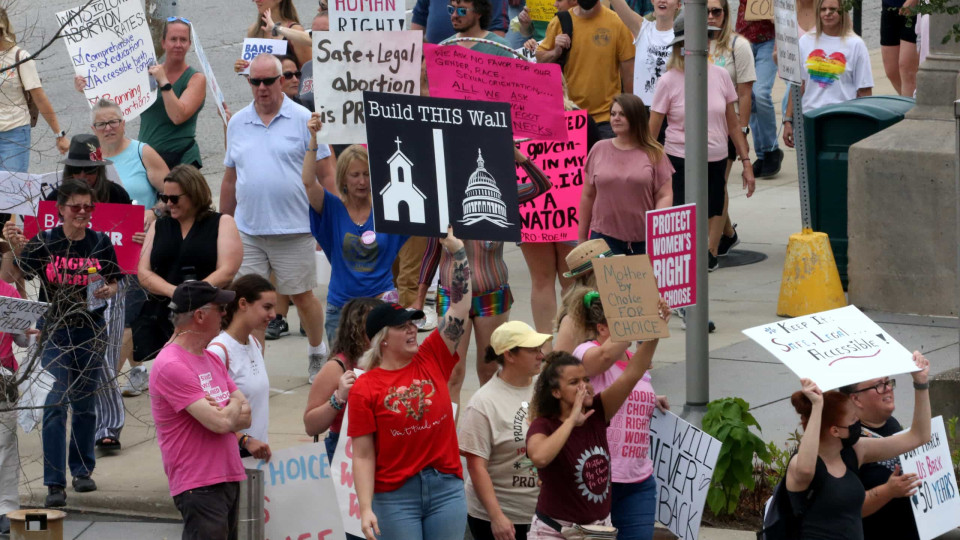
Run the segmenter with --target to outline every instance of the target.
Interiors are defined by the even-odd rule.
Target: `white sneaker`
[[[308,354],[308,380],[310,384],[312,384],[316,376],[328,359],[328,351],[325,344],[321,344],[321,348],[320,353]]]
[[[127,382],[121,388],[121,394],[125,397],[135,397],[139,395],[148,388],[149,382],[149,374],[145,366],[140,366],[132,367],[127,374]]]
[[[419,328],[419,332],[428,332],[434,330],[437,326],[437,322],[438,316],[435,307],[431,306],[425,306],[422,310],[425,316],[423,325]]]

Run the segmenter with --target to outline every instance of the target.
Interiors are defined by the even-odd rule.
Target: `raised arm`
[[[931,409],[929,395],[929,361],[918,351],[914,351],[913,358],[915,364],[921,370],[911,373],[915,389],[915,399],[913,419],[910,429],[889,437],[879,438],[861,438],[854,447],[857,452],[860,463],[868,463],[890,459],[929,442],[931,438]]]
[[[643,19],[639,14],[629,7],[625,0],[610,0],[610,6],[617,14],[630,31],[634,38],[638,35],[642,27]]]
[[[310,389],[303,421],[307,435],[316,436],[330,428],[339,411],[331,405],[330,398],[336,393],[338,402],[345,402],[356,377],[353,371],[342,372],[339,363],[330,361],[326,363],[318,374]]]
[[[603,401],[606,422],[610,420],[618,411],[626,399],[643,376],[649,370],[659,339],[654,339],[643,342],[632,357],[623,373],[605,390],[598,395]]]
[[[625,352],[630,346],[632,342],[615,342],[611,339],[607,339],[602,345],[588,349],[583,355],[582,360],[582,364],[588,376],[594,376],[605,372],[618,360],[622,358]]]
[[[472,299],[471,288],[471,271],[463,242],[454,236],[452,225],[448,227],[447,235],[441,241],[442,246],[452,256],[452,274],[450,286],[451,305],[438,324],[438,328],[442,337],[451,353],[455,352],[464,334],[464,325],[467,319]]]
[[[785,485],[788,491],[797,492],[803,492],[808,488],[814,477],[818,457],[823,405],[823,395],[816,383],[809,379],[801,379],[802,392],[812,403],[811,412],[801,438],[797,454],[791,458],[788,466]]]
[[[307,124],[311,135],[308,144],[307,152],[304,157],[302,175],[302,182],[306,191],[311,208],[318,214],[322,214],[325,194],[324,189],[317,177],[317,161],[316,156],[319,148],[317,140],[317,134],[322,128],[323,124],[319,113],[314,112]]]

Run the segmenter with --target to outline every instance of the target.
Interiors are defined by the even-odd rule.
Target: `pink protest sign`
[[[142,245],[133,242],[133,234],[143,232],[144,206],[123,204],[97,203],[90,224],[90,229],[107,234],[110,238],[116,252],[119,266],[124,274],[136,274]],[[24,216],[24,236],[31,238],[41,230],[47,230],[62,224],[59,218],[56,201],[40,201],[36,218]]]
[[[566,111],[567,130],[569,139],[565,142],[534,140],[518,144],[520,151],[531,159],[548,177],[552,185],[551,190],[535,199],[520,206],[521,232],[523,242],[551,242],[576,241],[578,233],[578,214],[583,181],[582,170],[587,152],[586,132],[587,111]],[[524,169],[517,165],[518,183],[530,182]]]
[[[696,271],[697,244],[695,231],[696,223],[696,204],[686,204],[663,209],[646,212],[646,249],[652,263],[661,295],[674,308],[696,305]]]
[[[424,53],[431,97],[462,99],[474,101],[506,102],[511,105],[512,126],[514,138],[528,137],[543,140],[567,141],[567,132],[564,120],[564,110],[560,67],[555,64],[540,64],[477,52],[459,45],[439,46],[424,43]]]

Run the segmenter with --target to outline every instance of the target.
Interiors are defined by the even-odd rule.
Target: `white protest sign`
[[[697,540],[704,506],[721,446],[719,441],[670,412],[665,412],[655,409],[650,424],[650,444],[653,475],[657,480],[656,518],[681,540]]]
[[[265,510],[265,531],[267,540],[281,540],[287,538],[304,538],[333,540],[343,538],[344,534],[338,509],[332,505],[326,503],[336,496],[333,486],[324,445],[312,443],[272,452],[270,463],[248,457],[243,460],[245,468],[257,469],[263,471]]]
[[[948,440],[942,416],[931,419],[931,442],[913,450],[900,455],[901,469],[904,474],[915,473],[922,483],[910,500],[920,540],[930,540],[960,526],[960,495],[948,445]]]
[[[29,329],[33,327],[36,322],[46,311],[49,305],[46,303],[8,297],[0,297],[0,332],[5,332],[13,334],[22,334]]]
[[[315,110],[321,114],[324,125],[318,136],[318,143],[349,144],[367,142],[364,115],[363,91],[419,95],[423,36],[421,31],[396,31],[392,32],[313,32],[313,82]]]
[[[775,33],[778,65],[778,73],[780,78],[797,85],[802,85],[803,66],[800,58],[796,6],[794,0],[773,0],[774,4]]]
[[[824,391],[865,380],[909,372],[918,371],[911,353],[853,305],[841,308],[745,329],[743,333],[761,345],[794,372],[798,377],[811,379]]]
[[[537,63],[535,52],[530,50],[525,47],[521,47],[515,50],[515,54],[516,53],[523,59],[533,63]]]
[[[329,27],[331,31],[340,32],[373,31],[381,32],[386,31],[403,31],[405,24],[405,2],[401,0],[332,0],[329,4]]]
[[[41,183],[41,176],[32,174],[0,170],[0,213],[4,213],[16,215],[22,215],[37,216],[37,205],[42,196],[40,187]]]
[[[347,436],[348,422],[348,415],[349,411],[345,409],[338,442],[331,465],[331,473],[340,515],[345,532],[356,536],[363,537],[361,527],[359,505],[354,485],[353,472],[353,465],[352,438]]]
[[[245,38],[243,42],[243,48],[241,58],[250,63],[255,57],[265,53],[278,56],[282,56],[286,54],[288,41],[284,40],[280,40],[257,38]],[[249,66],[239,74],[244,75],[249,75]]]
[[[91,106],[101,99],[111,100],[119,105],[125,120],[129,121],[137,117],[156,101],[158,92],[156,82],[148,73],[148,67],[156,63],[152,40],[142,5],[139,0],[112,0],[108,2],[94,2],[83,8],[72,8],[55,14],[59,24],[64,25],[72,16],[76,15],[66,27],[63,36],[75,72],[88,80],[84,93]]]
[[[223,120],[225,125],[227,124],[227,118],[224,106],[225,99],[219,86],[212,68],[204,52],[198,35],[196,31],[195,25],[191,25],[191,38],[202,70],[207,81],[207,85],[218,108],[220,115]]]

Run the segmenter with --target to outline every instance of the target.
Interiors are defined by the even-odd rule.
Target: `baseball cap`
[[[226,305],[235,299],[235,292],[218,288],[205,281],[186,281],[176,287],[169,305],[170,310],[174,313],[186,313],[199,309],[208,304]]]
[[[491,335],[490,340],[490,344],[496,354],[499,355],[516,347],[539,347],[548,341],[554,339],[552,335],[538,333],[526,323],[521,321],[509,321],[497,327]]]
[[[366,331],[368,338],[372,338],[376,334],[385,327],[392,326],[398,326],[412,320],[424,318],[424,312],[420,310],[408,309],[396,303],[384,303],[372,309],[367,316],[366,323]]]

